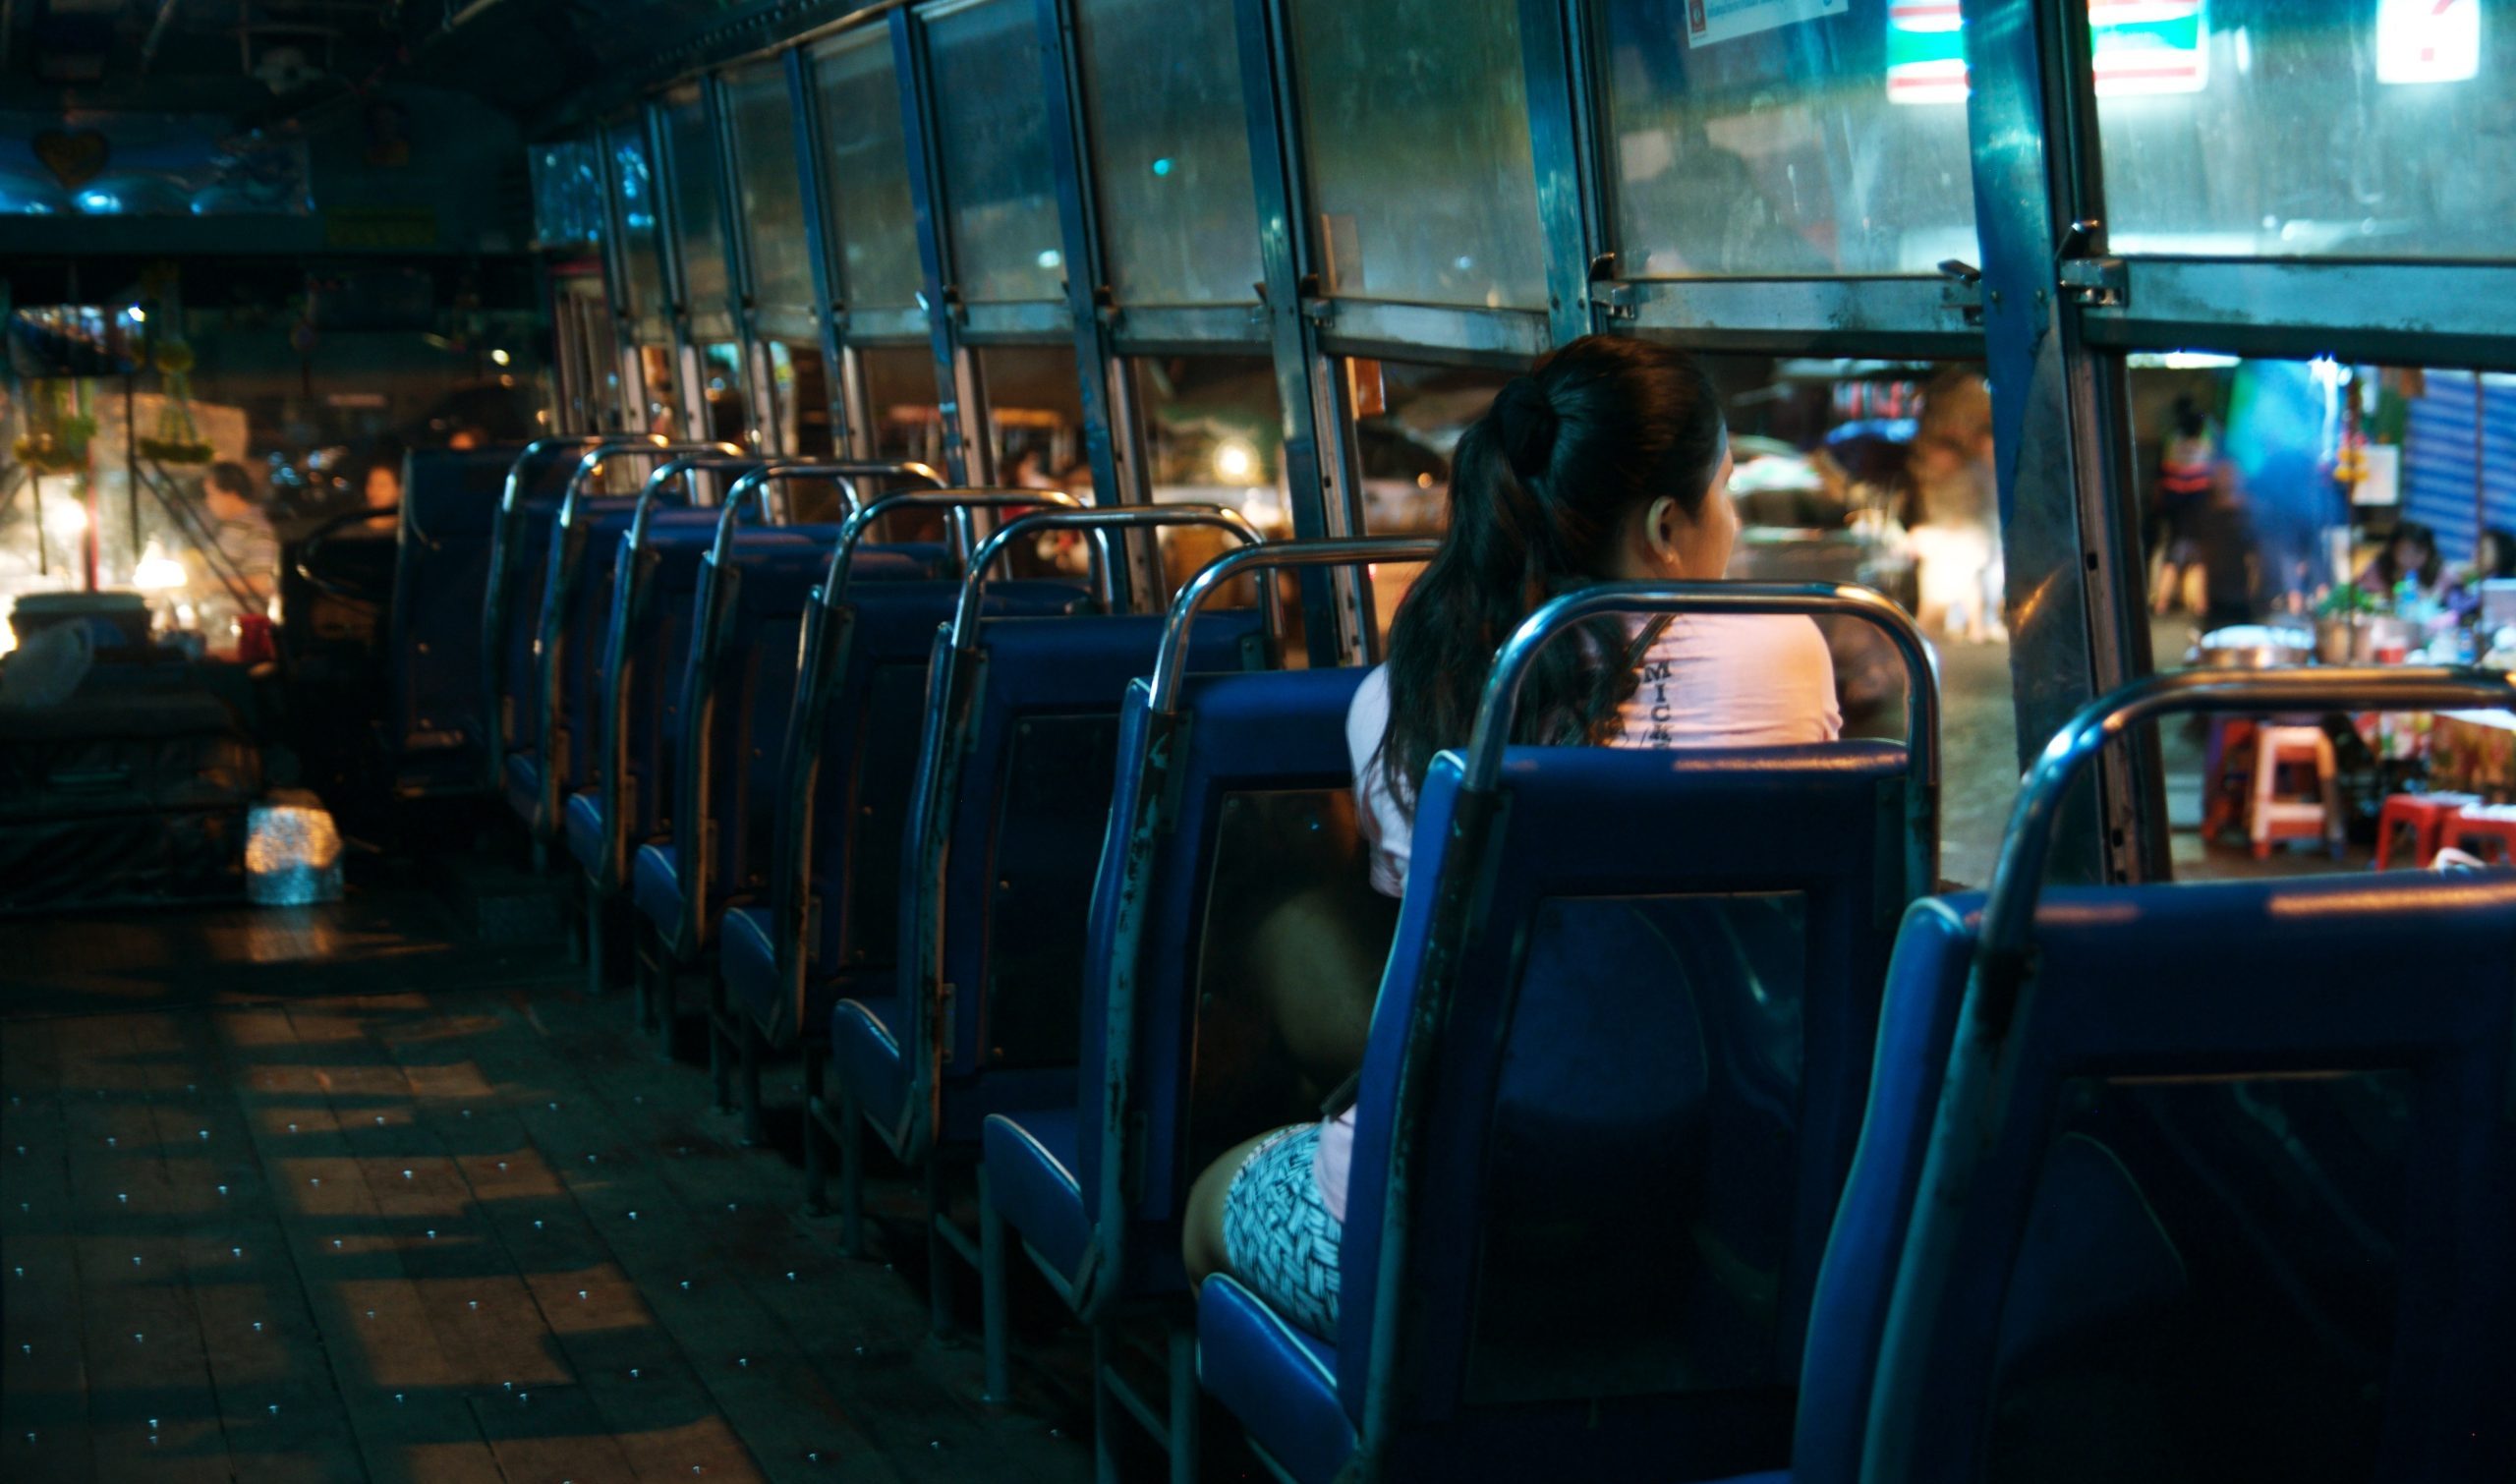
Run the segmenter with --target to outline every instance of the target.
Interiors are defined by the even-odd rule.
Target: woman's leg
[[[1223,1232],[1226,1200],[1233,1180],[1251,1153],[1283,1130],[1270,1130],[1234,1146],[1213,1162],[1192,1185],[1183,1216],[1182,1254],[1192,1284],[1228,1267]]]

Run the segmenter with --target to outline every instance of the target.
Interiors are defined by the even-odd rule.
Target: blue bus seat
[[[489,718],[481,716],[481,625],[491,540],[512,450],[413,450],[405,465],[389,626],[386,741],[396,794],[406,797],[478,792],[486,773]]]
[[[1840,1210],[1809,1341],[1794,1477],[1848,1482],[1881,1466],[1908,1479],[2049,1477],[2065,1465],[2088,1477],[2500,1480],[2516,1465],[2516,876],[2495,872],[2047,890],[2035,916],[2035,971],[2006,1033],[1997,1091],[1978,1081],[1945,1106],[1932,1058],[1907,1056],[1955,1032],[1981,920],[1972,898],[1917,905],[1899,943],[1867,1130]],[[1916,1312],[1930,1363],[1896,1385],[1880,1348],[1935,1121],[1960,1119],[1983,1151],[1953,1226],[1954,1277],[1936,1303]]]
[[[1079,1077],[1076,1103],[991,1115],[982,1134],[990,1202],[1062,1292],[1089,1315],[1117,1299],[1185,1290],[1179,1256],[1179,1210],[1197,1170],[1228,1147],[1303,1112],[1249,1100],[1245,1088],[1290,1086],[1290,1070],[1253,1076],[1265,1010],[1235,991],[1256,925],[1295,890],[1322,888],[1375,897],[1353,817],[1345,717],[1364,669],[1196,675],[1184,682],[1168,744],[1150,744],[1149,688],[1140,680],[1127,695],[1111,824],[1105,835],[1085,948],[1082,1065],[1101,1074]],[[1125,1208],[1103,1211],[1106,1167],[1124,1167]],[[1144,893],[1133,943],[1120,942],[1123,894]],[[1145,837],[1145,815],[1158,808],[1162,824]],[[1156,745],[1166,754],[1152,777],[1146,765]]]
[[[791,986],[773,924],[782,915],[768,903],[739,908],[740,930],[728,919],[718,966],[729,998],[772,1047],[821,1038],[835,1000],[893,975],[901,844],[918,758],[928,664],[938,629],[951,618],[961,583],[901,581],[851,589],[843,615],[821,614],[831,642],[844,646],[830,675],[813,798],[784,801],[783,821],[810,820],[809,898],[782,917],[803,925],[805,956],[800,986]],[[1080,586],[1052,582],[991,582],[982,593],[982,612],[991,617],[1069,615],[1092,601]],[[851,570],[867,575],[866,554],[886,548],[864,548]],[[782,879],[772,882],[772,895],[794,889]]]
[[[1460,818],[1460,758],[1438,758],[1417,810],[1413,868],[1363,1067],[1343,1251],[1340,1333],[1324,1347],[1242,1312],[1256,1301],[1227,1281],[1200,1292],[1199,1373],[1265,1453],[1304,1481],[1331,1478],[1351,1459],[1388,1478],[1723,1477],[1786,1461],[1801,1341],[1836,1198],[1855,1150],[1894,927],[1909,899],[1906,749],[1893,743],[1848,742],[1814,747],[1675,753],[1611,749],[1510,749],[1493,808]],[[1420,1000],[1446,962],[1450,981],[1430,1066],[1401,1065]],[[1432,953],[1436,898],[1444,889],[1474,892],[1453,953]],[[1395,1127],[1401,1074],[1430,1089],[1419,1127]],[[1409,1234],[1384,1255],[1383,1230],[1395,1212]],[[1384,1262],[1400,1281],[1380,1315]]]
[[[930,704],[915,783],[912,823],[903,839],[894,996],[841,999],[831,1012],[832,1062],[843,1090],[895,1152],[914,1162],[935,1144],[973,1145],[988,1112],[1070,1102],[1080,1038],[1081,972],[1093,868],[1112,803],[1119,707],[1133,679],[1151,670],[1166,620],[1155,615],[985,619],[966,662],[966,712]],[[1188,662],[1197,670],[1249,666],[1264,644],[1256,614],[1225,613],[1198,628]],[[938,633],[930,673],[943,672],[949,633]],[[931,1077],[933,1114],[916,1107]],[[928,873],[939,852],[946,868],[941,880]]]

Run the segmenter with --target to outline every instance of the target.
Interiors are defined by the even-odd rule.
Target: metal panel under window
[[[669,141],[674,222],[682,267],[686,307],[700,334],[730,332],[731,310],[721,208],[724,182],[701,90],[694,86],[670,96],[663,114]]]
[[[853,310],[915,307],[923,287],[902,126],[902,110],[886,29],[878,26],[847,33],[814,58],[824,172],[838,249],[841,300]]]
[[[1321,280],[1334,295],[1453,306],[1544,309],[1547,296],[1516,7],[1509,4],[1458,5],[1450,0],[1388,0],[1364,6],[1345,0],[1298,0],[1293,7],[1300,101],[1320,237]]]
[[[1231,0],[1078,0],[1081,40],[1105,254],[1112,284],[1121,305],[1247,304],[1263,274]]]
[[[1047,134],[1045,84],[1034,9],[1022,0],[993,0],[937,15],[929,21],[937,131],[953,247],[955,284],[967,302],[1062,299],[1063,253]]]
[[[759,307],[810,310],[815,300],[811,264],[805,233],[790,102],[783,66],[773,59],[729,75],[726,94],[734,135],[742,219],[747,223],[753,300]]]
[[[1758,24],[1724,23],[1686,0],[1601,0],[1600,18],[1607,48],[1619,275],[1627,277],[1930,273],[1941,259],[1977,257],[1965,97],[1965,60],[1956,5],[1915,5],[1884,0],[1821,0],[1744,8],[1767,18]]]

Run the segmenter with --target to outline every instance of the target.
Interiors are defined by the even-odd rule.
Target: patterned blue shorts
[[[1312,1169],[1322,1126],[1311,1122],[1283,1130],[1255,1148],[1235,1174],[1226,1196],[1223,1224],[1225,1254],[1231,1273],[1285,1318],[1320,1337],[1334,1339],[1337,1333],[1342,1225],[1324,1206]]]

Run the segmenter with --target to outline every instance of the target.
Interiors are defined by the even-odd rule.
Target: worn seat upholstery
[[[1909,898],[1905,749],[1886,743],[1730,752],[1512,749],[1495,797],[1463,796],[1458,756],[1437,759],[1417,810],[1413,868],[1361,1078],[1337,1336],[1301,1337],[1229,1281],[1206,1284],[1199,1305],[1199,1374],[1266,1455],[1301,1481],[1331,1479],[1351,1459],[1381,1478],[1718,1477],[1786,1461],[1800,1350],[1831,1215],[1858,1131],[1893,928]],[[1431,942],[1439,895],[1474,885],[1478,906],[1451,944]],[[1432,1090],[1406,1128],[1398,1127],[1401,1081]],[[1431,1064],[1406,1065],[1409,1029],[1425,1016],[1418,1052]]]

